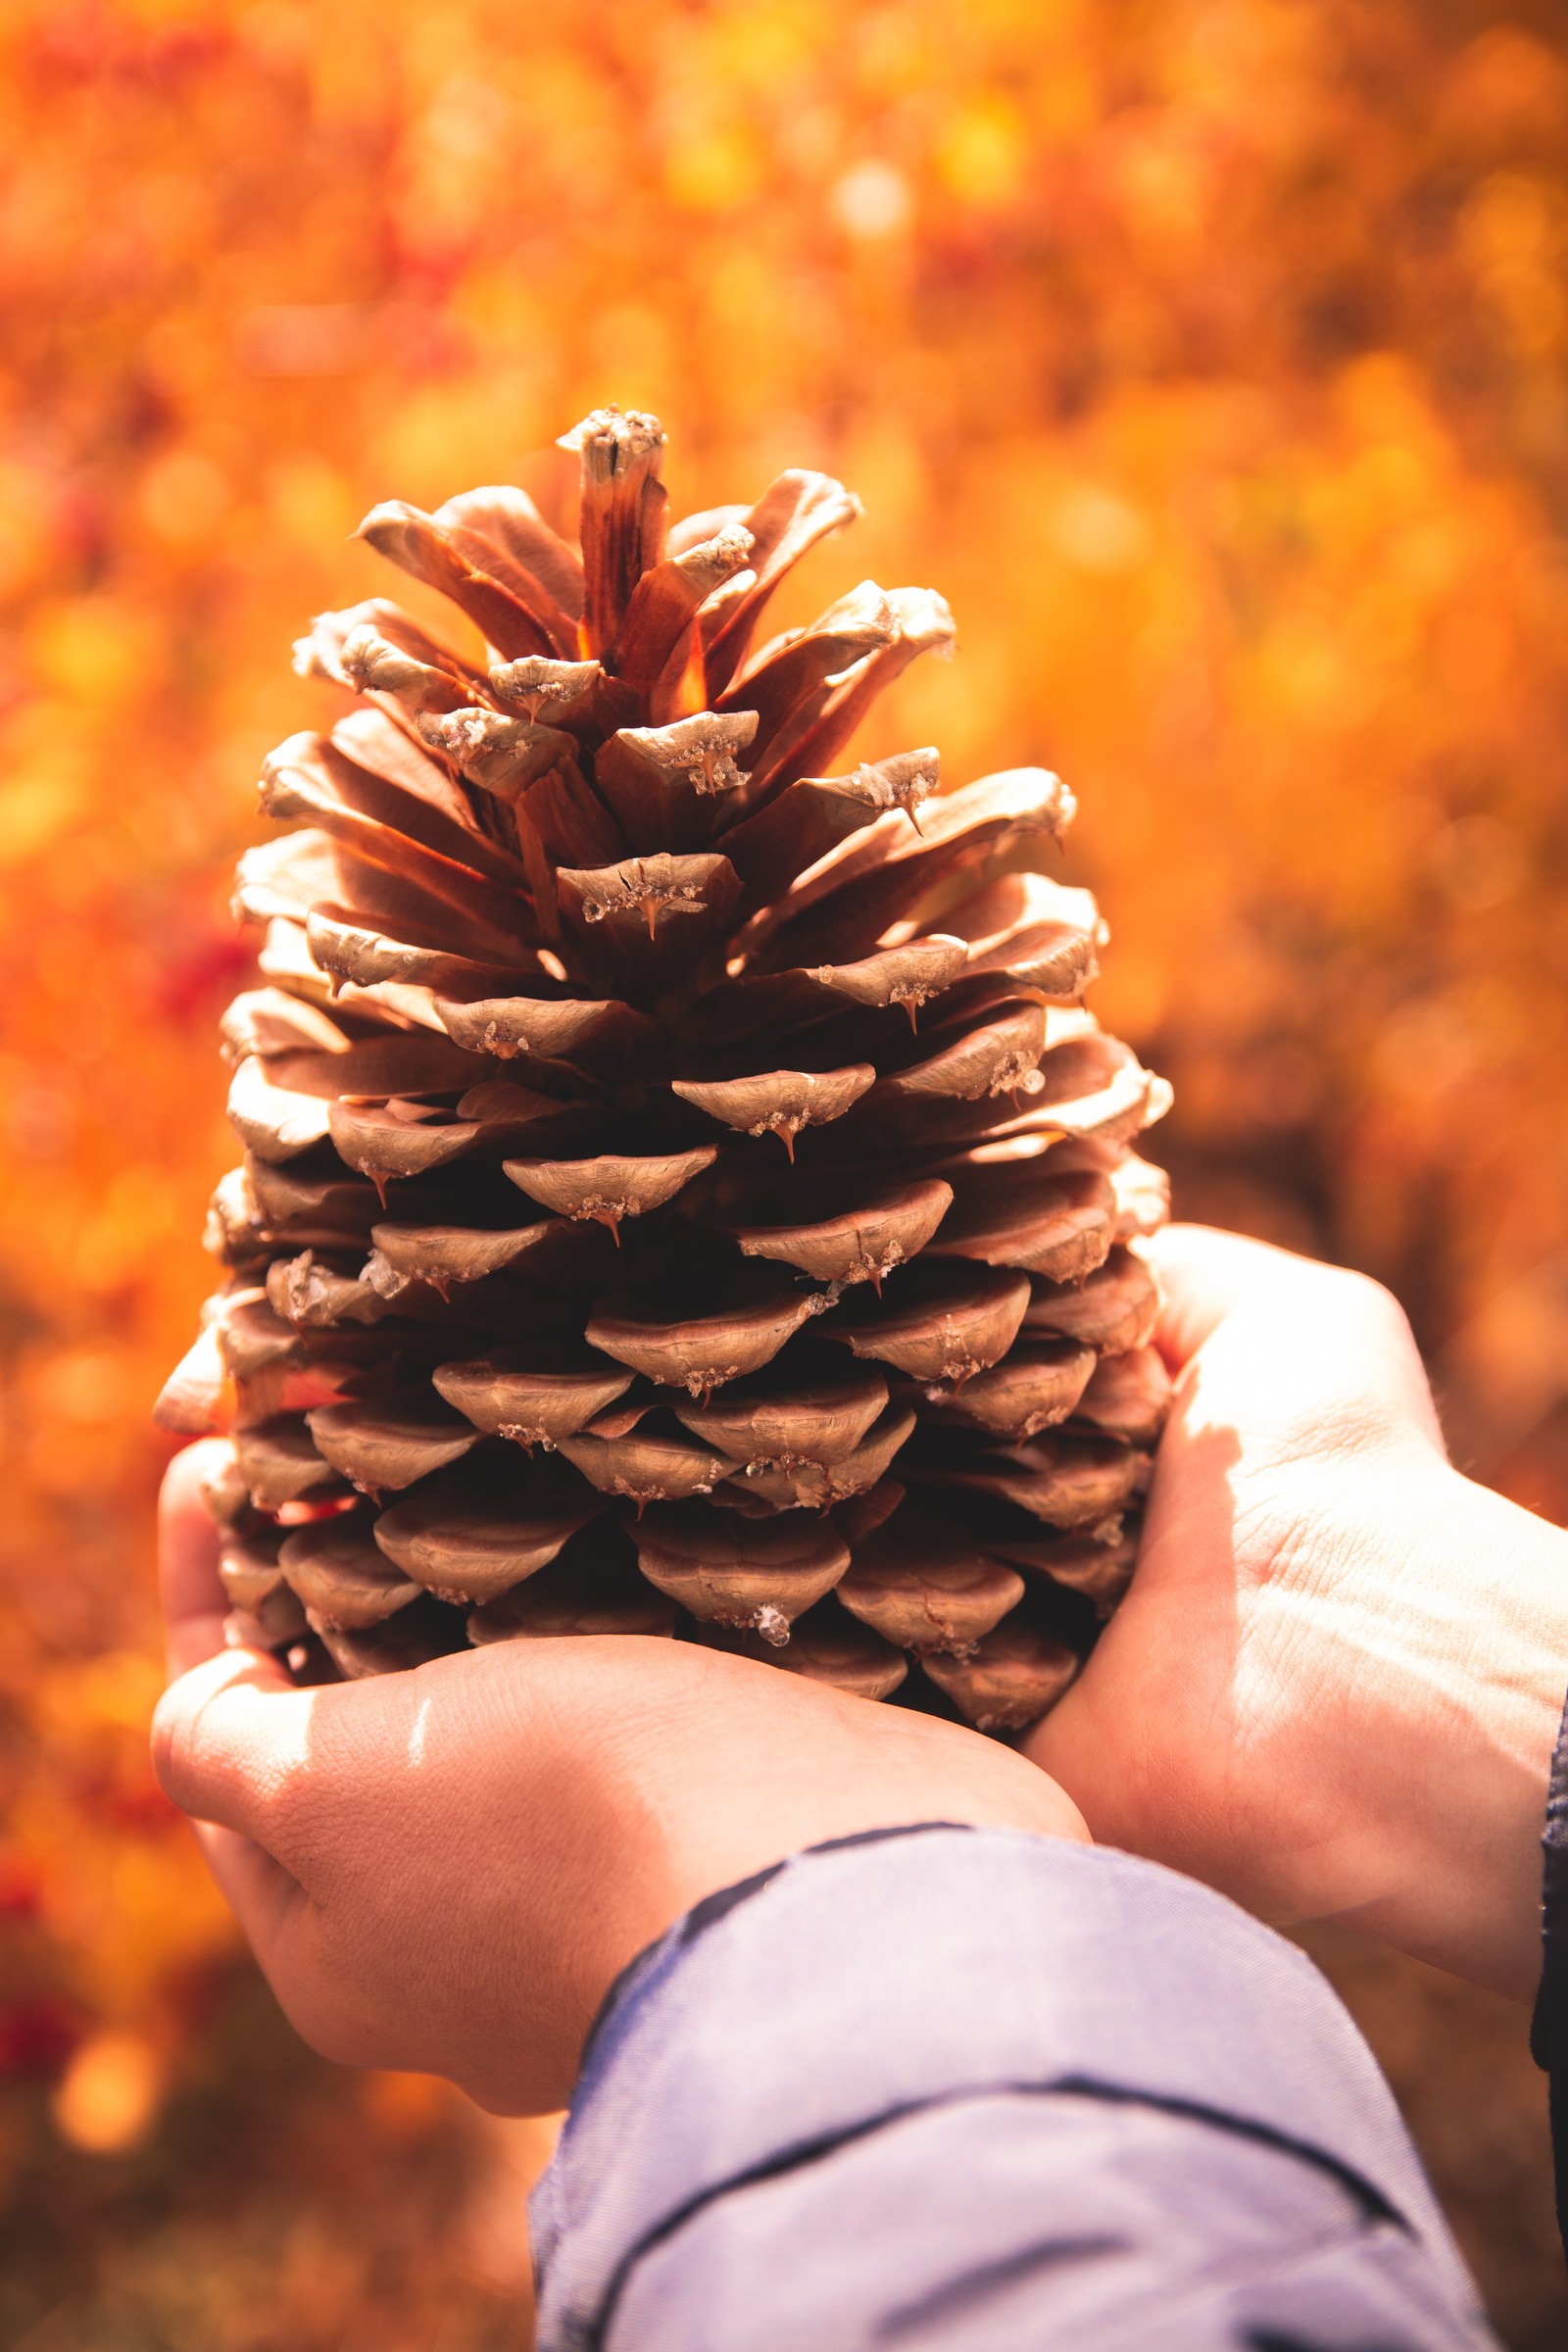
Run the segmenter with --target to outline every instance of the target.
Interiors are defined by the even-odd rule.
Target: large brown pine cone
[[[1130,1240],[1164,1217],[1164,1179],[1129,1149],[1169,1094],[1081,1007],[1103,934],[1092,898],[1035,870],[1074,809],[1054,774],[1016,768],[939,799],[936,750],[826,773],[886,684],[954,630],[938,595],[861,585],[807,628],[749,649],[777,581],[858,505],[825,475],[787,471],[756,503],[665,523],[658,421],[604,409],[567,436],[582,463],[580,554],[514,488],[477,489],[429,515],[398,503],[375,509],[362,534],[476,624],[483,661],[457,655],[379,600],[316,621],[301,665],[358,698],[328,734],[295,736],[267,762],[262,807],[297,827],[242,860],[237,909],[266,930],[261,979],[224,1016],[243,1163],[217,1189],[208,1241],[230,1274],[160,1404],[170,1427],[231,1430],[233,1465],[212,1488],[238,1634],[287,1652],[302,1674],[403,1668],[468,1642],[599,1630],[700,1638],[856,1690],[1015,1728],[1058,1696],[1132,1569],[1139,1498],[1168,1388],[1151,1342],[1157,1293]]]

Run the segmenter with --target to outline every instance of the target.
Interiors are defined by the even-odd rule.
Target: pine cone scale
[[[859,511],[826,475],[787,472],[759,500],[667,524],[658,419],[602,409],[564,439],[582,465],[580,551],[558,537],[521,493],[491,486],[426,513],[388,501],[361,535],[477,624],[490,650],[479,667],[381,599],[316,619],[295,660],[358,704],[324,733],[293,736],[265,766],[263,810],[295,829],[242,860],[235,909],[266,928],[261,978],[224,1016],[231,1115],[247,1157],[216,1193],[207,1233],[229,1275],[161,1408],[180,1428],[228,1424],[233,1459],[214,1488],[237,1634],[287,1651],[310,1674],[401,1671],[469,1643],[611,1631],[705,1640],[857,1691],[1014,1728],[1058,1697],[1133,1568],[1137,1503],[1170,1393],[1152,1339],[1158,1289],[1129,1242],[1164,1215],[1163,1180],[1129,1149],[1169,1094],[1080,1006],[1105,937],[1092,899],[1034,870],[1072,819],[1072,794],[1045,769],[1015,768],[942,796],[934,747],[829,772],[879,693],[919,655],[951,646],[954,620],[938,595],[861,584],[809,626],[752,649],[768,598],[799,558]]]

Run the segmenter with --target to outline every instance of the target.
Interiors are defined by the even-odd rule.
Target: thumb
[[[1180,1371],[1224,1320],[1247,1307],[1265,1308],[1284,1287],[1327,1271],[1306,1258],[1250,1238],[1200,1225],[1173,1224],[1143,1240],[1138,1247],[1159,1277],[1165,1299],[1155,1340],[1173,1372]]]
[[[1388,1291],[1362,1274],[1315,1261],[1254,1240],[1196,1225],[1166,1227],[1142,1245],[1166,1296],[1155,1341],[1173,1372],[1179,1374],[1201,1353],[1200,1391],[1206,1414],[1245,1428],[1315,1424],[1323,1443],[1340,1442],[1353,1428],[1366,1434],[1401,1431],[1443,1451],[1442,1434],[1423,1365],[1403,1310]]]

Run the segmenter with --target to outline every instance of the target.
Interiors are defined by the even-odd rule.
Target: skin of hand
[[[1277,1924],[1343,1917],[1391,1944],[1524,1999],[1540,1976],[1540,1848],[1551,1758],[1568,1680],[1568,1535],[1468,1480],[1449,1464],[1425,1376],[1402,1310],[1376,1283],[1250,1241],[1196,1227],[1173,1227],[1145,1246],[1167,1294],[1157,1341],[1179,1386],[1159,1448],[1136,1578],[1077,1684],[1025,1746],[1078,1802],[1095,1837],[1200,1877]]]
[[[1010,1749],[931,1718],[864,1703],[765,1665],[671,1641],[608,1637],[510,1642],[373,1680],[295,1690],[270,1656],[223,1647],[217,1536],[198,1494],[212,1448],[202,1444],[177,1456],[166,1478],[159,1527],[172,1682],[154,1719],[153,1756],[165,1792],[193,1818],[209,1860],[284,2009],[305,2039],[337,2061],[446,2075],[497,2113],[550,2112],[568,2100],[588,2025],[620,1969],[697,1901],[811,1843],[868,1829],[935,1819],[1085,1838],[1082,1818],[1052,1782]]]

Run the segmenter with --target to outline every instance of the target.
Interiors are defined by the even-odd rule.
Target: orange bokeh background
[[[225,906],[265,751],[324,709],[287,661],[308,613],[388,588],[352,529],[370,503],[517,478],[559,513],[567,481],[553,436],[605,399],[662,415],[677,506],[752,497],[783,463],[823,465],[862,494],[867,519],[811,564],[786,620],[864,575],[939,586],[958,613],[960,659],[902,682],[862,748],[940,741],[950,779],[1033,760],[1065,772],[1084,809],[1067,869],[1099,890],[1115,937],[1095,1005],[1177,1084],[1165,1145],[1181,1206],[1368,1268],[1400,1292],[1435,1366],[1460,1457],[1542,1510],[1568,1511],[1568,39],[1560,8],[1355,0],[19,0],[0,17],[0,1282],[6,1471],[1,1528],[0,2180],[10,2203],[0,2334],[32,2352],[520,2346],[514,2207],[540,2139],[483,2132],[439,2090],[320,2068],[293,2049],[145,1768],[144,1723],[158,1686],[148,1513],[165,1451],[146,1415],[210,1278],[197,1242],[207,1191],[231,1159],[213,1027],[246,960]],[[1555,2342],[1566,2307],[1518,2213],[1546,2213],[1539,2116],[1525,2090],[1494,2128],[1489,2204],[1451,2195],[1511,2344]]]

